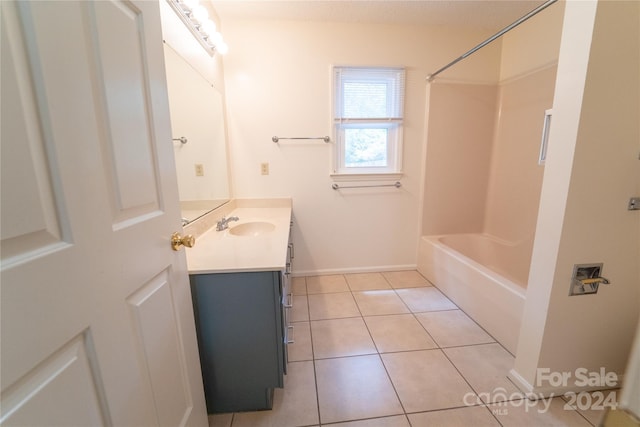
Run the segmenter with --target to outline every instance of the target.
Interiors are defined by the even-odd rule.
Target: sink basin
[[[275,230],[275,225],[268,222],[256,221],[254,222],[249,222],[236,225],[229,229],[229,233],[233,235],[240,236],[253,236],[253,237],[269,233]]]

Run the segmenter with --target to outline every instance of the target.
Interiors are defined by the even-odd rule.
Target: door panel
[[[15,8],[8,8],[2,17],[1,33],[2,53],[2,135],[3,145],[1,160],[1,176],[3,205],[0,230],[3,243],[1,256],[4,265],[26,257],[29,252],[33,255],[57,247],[61,237],[52,180],[50,175],[55,169],[54,165],[48,165],[45,153],[45,139],[51,136],[44,124],[48,118],[48,113],[38,107],[36,96],[29,77],[38,75],[30,73],[25,41],[17,24]],[[43,81],[33,81],[34,86],[40,85]]]
[[[107,171],[113,186],[113,202],[115,221],[130,219],[157,210],[159,199],[152,141],[153,129],[151,113],[153,109],[148,92],[150,84],[145,67],[148,63],[146,44],[144,38],[144,20],[140,10],[131,4],[111,1],[91,2],[90,9],[94,24],[91,28],[95,45],[97,71],[106,84],[100,85],[104,120],[107,125],[103,139],[107,146]]]
[[[2,177],[2,263],[0,267],[1,389],[0,423],[4,425],[207,425],[185,252],[173,252],[170,246],[170,233],[180,230],[180,216],[169,121],[158,3],[145,1],[101,2],[71,1],[27,2],[2,1]]]
[[[94,370],[88,355],[93,353],[88,334],[82,333],[39,365],[27,376],[12,386],[3,394],[2,405],[4,422],[9,425],[25,425],[58,426],[80,425],[95,426],[108,425],[107,413],[98,373]]]
[[[174,426],[183,425],[183,421],[188,417],[192,404],[186,375],[187,369],[178,331],[168,272],[164,271],[127,299],[133,315],[133,321],[137,330],[138,346],[153,389],[160,425]],[[165,387],[168,383],[172,387]]]

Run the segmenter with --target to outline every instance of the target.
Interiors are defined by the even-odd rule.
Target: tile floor
[[[506,376],[513,364],[513,356],[415,270],[392,272],[355,274],[293,278],[294,304],[292,316],[295,328],[295,343],[289,346],[289,364],[284,389],[275,389],[274,410],[213,415],[208,418],[211,427],[291,427],[312,426],[363,427],[480,426],[596,426],[602,413],[596,411],[579,412],[566,406],[561,397],[546,402],[548,410],[543,410],[543,401],[532,407],[525,406],[523,402],[533,402],[512,397],[519,392]]]

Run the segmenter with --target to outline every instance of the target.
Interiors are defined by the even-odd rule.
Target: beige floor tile
[[[233,416],[233,413],[225,413],[223,414],[218,414],[208,415],[208,423],[209,427],[231,427],[232,420]]]
[[[309,321],[309,309],[308,305],[307,296],[303,295],[293,295],[292,298],[293,306],[290,310],[290,322]]]
[[[343,275],[327,275],[325,276],[312,276],[306,277],[307,289],[307,294],[315,294],[339,292],[345,292],[350,290]]]
[[[411,427],[405,415],[398,415],[389,417],[369,419],[349,422],[343,423],[331,424],[330,427]]]
[[[320,294],[308,295],[309,305],[310,320],[317,320],[337,318],[359,317],[360,313],[351,292],[343,292],[341,293]]]
[[[311,326],[313,346],[313,351],[315,359],[373,354],[377,352],[376,348],[370,336],[366,326],[362,318],[358,317],[356,318],[336,319],[315,321],[311,322]]]
[[[404,271],[386,272],[382,273],[387,280],[393,288],[410,288],[417,287],[432,286],[421,274],[414,270],[407,270],[409,271]]]
[[[371,355],[319,360],[315,362],[321,423],[348,421],[402,414],[403,410],[383,365],[378,355]]]
[[[488,406],[500,423],[505,427],[539,426],[560,427],[592,427],[590,423],[575,410],[565,407],[566,402],[562,398],[558,397],[550,400],[548,399],[537,401],[532,401],[527,399],[498,403]]]
[[[357,273],[355,274],[349,274],[345,275],[349,288],[353,291],[387,289],[391,289],[391,287],[381,273]]]
[[[475,394],[454,367],[447,359],[441,350],[422,350],[422,351],[382,354],[381,357],[404,407],[407,412],[418,412],[464,406],[465,397],[468,395],[467,399],[474,398]]]
[[[468,427],[472,426],[477,427],[500,427],[500,425],[492,415],[490,411],[484,406],[474,406],[470,407],[443,410],[413,414],[408,415],[412,427]]]
[[[514,359],[499,343],[488,344],[450,348],[443,350],[447,356],[480,397],[484,403],[496,403],[502,401],[524,398],[524,396],[506,376],[513,367]]]
[[[438,347],[435,343],[412,314],[403,314],[399,315],[393,315],[365,317],[365,321],[377,347],[379,352],[383,353],[388,352],[408,351],[415,350],[432,349]]]
[[[311,340],[310,326],[309,322],[297,322],[290,324],[294,327],[292,331],[293,337],[293,343],[288,344],[288,359],[290,362],[310,360],[313,360],[313,354]]]
[[[294,295],[307,295],[306,278],[304,277],[294,277],[292,280],[292,291]]]
[[[409,313],[410,311],[394,290],[373,290],[369,291],[363,291],[353,292],[353,295],[360,310],[363,316],[395,314]]]
[[[273,409],[269,411],[262,411],[235,413],[233,421],[233,427],[284,427],[305,426],[319,423],[314,372],[313,361],[289,363],[288,373],[285,377],[285,387],[281,389],[275,389]]]
[[[421,288],[403,289],[398,289],[396,292],[410,309],[413,313],[422,312],[457,309],[457,306],[451,301],[435,287],[419,287]]]
[[[490,343],[495,340],[489,335],[464,313],[458,310],[421,313],[415,315],[418,320],[426,329],[440,347],[446,347]]]

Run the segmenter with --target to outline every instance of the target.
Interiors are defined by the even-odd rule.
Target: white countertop
[[[291,217],[291,206],[281,207],[238,207],[226,214],[227,217],[238,216],[240,221],[233,221],[229,223],[229,229],[222,231],[216,231],[215,225],[197,237],[195,246],[186,250],[189,274],[197,274],[281,270],[285,268]],[[256,236],[236,236],[229,232],[235,227],[249,222],[266,222],[274,224],[275,230]]]

